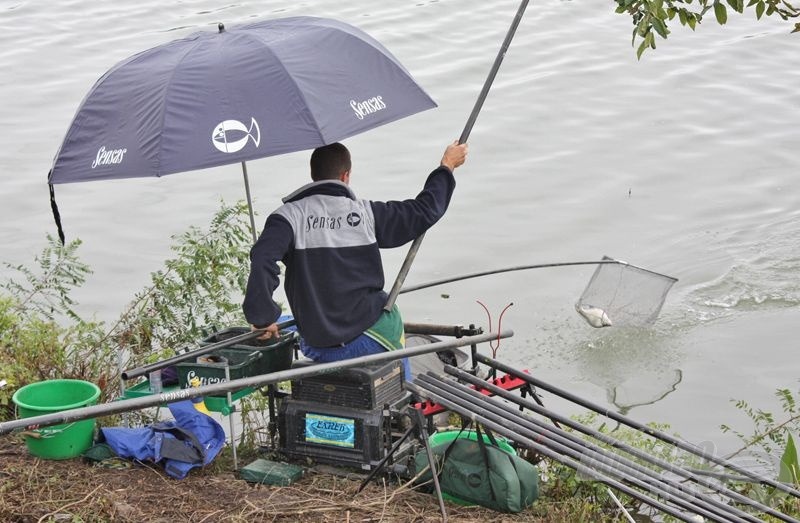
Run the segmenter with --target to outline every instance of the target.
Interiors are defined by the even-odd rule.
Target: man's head
[[[310,159],[311,177],[313,181],[328,180],[338,180],[348,183],[351,166],[351,158],[348,149],[340,143],[334,143],[329,145],[317,148],[313,152]]]

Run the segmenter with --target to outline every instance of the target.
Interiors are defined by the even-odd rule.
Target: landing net
[[[610,262],[598,265],[592,277],[575,306],[577,311],[593,327],[617,326],[642,326],[652,324],[660,313],[668,292],[677,279],[604,256],[602,260]]]

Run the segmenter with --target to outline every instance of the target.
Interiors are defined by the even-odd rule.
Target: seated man
[[[425,232],[444,215],[455,187],[454,170],[464,163],[468,145],[453,143],[447,147],[438,167],[430,173],[421,192],[412,200],[383,202],[358,199],[349,187],[351,164],[350,152],[340,142],[315,149],[310,161],[312,181],[283,199],[284,204],[270,215],[258,240],[251,250],[251,267],[243,307],[247,320],[255,328],[266,328],[263,339],[278,335],[277,319],[282,312],[273,299],[273,293],[279,284],[279,260],[286,266],[285,292],[302,338],[301,349],[306,356],[317,362],[328,362],[403,348],[403,322],[397,307],[384,311],[387,295],[383,290],[385,281],[379,249],[401,246]]]

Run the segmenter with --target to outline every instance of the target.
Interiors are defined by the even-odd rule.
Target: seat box
[[[387,404],[393,404],[404,395],[403,378],[403,367],[399,360],[356,368],[343,369],[339,371],[312,376],[291,381],[291,399],[321,404],[359,409],[372,409],[381,408]],[[291,368],[307,367],[315,363],[307,361],[296,361]]]
[[[278,417],[280,452],[291,459],[304,460],[310,458],[317,462],[340,466],[369,470],[376,465],[387,452],[387,438],[392,438],[388,428],[389,413],[384,414],[383,409],[364,410],[324,405],[287,398],[281,402]]]

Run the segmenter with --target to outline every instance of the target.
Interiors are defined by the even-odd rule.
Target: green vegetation
[[[64,246],[52,237],[36,261],[37,269],[5,265],[17,276],[0,283],[0,377],[9,383],[0,390],[0,421],[14,417],[10,399],[14,391],[28,383],[55,378],[79,378],[99,384],[107,401],[117,396],[119,367],[129,368],[172,355],[173,349],[205,337],[207,329],[246,324],[239,306],[246,282],[250,241],[246,207],[242,204],[231,206],[222,205],[207,229],[194,228],[174,238],[174,257],[166,261],[163,268],[151,274],[151,284],[136,295],[118,319],[110,324],[82,318],[69,294],[91,276],[91,270],[77,258],[78,240]],[[566,466],[524,453],[527,458],[539,464],[542,473],[541,500],[526,512],[543,521],[618,521],[621,516],[608,488]],[[753,433],[748,435],[723,425],[723,431],[735,433],[744,444],[732,457],[754,455],[770,468],[781,461],[780,481],[799,484],[797,449],[792,435],[800,434],[800,412],[793,392],[781,388],[777,393],[782,412],[778,415],[753,407],[741,400],[735,404],[752,421]],[[592,415],[579,418],[580,422],[661,459],[688,468],[703,469],[703,463],[672,446],[634,430],[618,426],[609,427],[600,417]],[[241,442],[242,456],[250,455],[267,438],[266,399],[258,393],[243,398],[240,407],[245,424]],[[770,489],[744,482],[734,482],[729,485],[794,517],[800,516],[800,505],[795,499],[779,496]],[[629,512],[647,514],[650,509],[636,500],[617,495]],[[230,449],[226,449],[219,461],[205,473],[228,469]],[[658,430],[669,431],[667,426],[651,425]]]
[[[642,54],[649,48],[656,49],[656,34],[665,40],[670,33],[669,24],[677,19],[682,26],[687,26],[693,30],[703,21],[709,12],[713,11],[714,18],[719,25],[727,24],[729,9],[741,14],[746,11],[755,13],[756,18],[775,16],[787,21],[800,17],[800,8],[795,7],[787,0],[705,0],[613,0],[617,3],[616,13],[630,15],[634,24],[632,43],[635,47],[638,39],[637,57],[641,58]],[[796,22],[792,32],[800,32],[800,22]]]
[[[769,470],[773,469],[777,463],[779,481],[792,485],[800,489],[800,467],[797,449],[793,435],[800,434],[800,410],[795,398],[800,390],[794,393],[788,389],[778,389],[775,394],[781,408],[780,414],[753,407],[748,402],[741,400],[734,400],[735,406],[749,418],[752,424],[752,433],[748,435],[727,425],[720,426],[723,431],[735,434],[744,445],[728,457],[754,461],[756,465]],[[785,513],[797,516],[800,512],[800,501],[788,497],[771,489],[763,488],[750,484],[742,484],[737,487],[746,495],[769,503]]]
[[[164,268],[151,274],[151,285],[139,292],[118,319],[110,325],[82,318],[75,310],[75,304],[69,294],[84,283],[92,271],[77,256],[79,239],[64,245],[48,235],[48,245],[36,259],[37,270],[5,264],[17,275],[0,284],[0,377],[8,382],[0,391],[0,420],[12,418],[11,395],[27,383],[55,378],[84,379],[98,384],[103,392],[102,401],[107,401],[118,393],[119,365],[126,369],[172,355],[174,349],[187,344],[193,344],[214,326],[246,324],[241,312],[240,299],[246,283],[250,242],[246,206],[242,203],[232,206],[223,204],[205,231],[195,227],[173,239],[175,256],[165,262]]]

